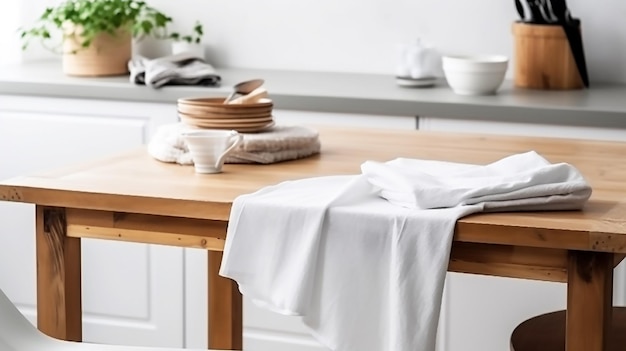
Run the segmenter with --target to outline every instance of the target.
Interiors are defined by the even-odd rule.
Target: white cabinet
[[[245,351],[327,351],[309,333],[298,317],[284,316],[258,307],[244,296],[243,301],[243,347]],[[207,278],[207,255],[205,251],[188,249],[185,253],[186,278],[185,282],[186,318],[185,343],[188,348],[204,348],[207,343]]]
[[[557,138],[569,138],[601,140],[626,141],[626,129],[573,126],[567,126],[544,124],[541,125],[537,124],[472,120],[461,120],[427,117],[420,117],[418,124],[420,130],[455,132],[482,133],[505,135],[533,136]]]
[[[183,250],[179,248],[83,239],[82,258],[84,341],[167,346],[183,346]],[[70,99],[40,98],[0,95],[0,178],[2,179],[82,161],[142,145],[158,125],[176,120],[175,108],[168,105]],[[0,202],[0,286],[31,321],[35,321],[35,282],[34,205]]]
[[[400,129],[411,130],[417,128],[417,118],[410,116],[388,116],[361,114],[343,113],[326,113],[307,111],[285,110],[276,110],[273,114],[277,123],[287,124],[322,125],[326,125],[344,127],[355,127],[385,129]]]
[[[565,308],[566,300],[566,284],[453,273],[448,273],[444,298],[438,351],[464,351],[470,349],[479,349],[483,351],[500,351],[509,349],[510,334],[517,324],[532,316]],[[456,120],[426,117],[419,119],[419,130],[455,132],[487,133],[505,135],[542,136],[552,137],[626,141],[626,129],[595,128],[517,123]],[[626,305],[626,266],[623,262],[616,270],[615,275],[614,302],[619,305]]]

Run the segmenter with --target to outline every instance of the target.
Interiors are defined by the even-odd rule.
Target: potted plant
[[[47,48],[62,54],[64,74],[80,76],[100,76],[128,74],[128,62],[131,57],[132,38],[141,38],[148,35],[164,35],[166,25],[171,22],[171,18],[151,7],[141,0],[67,0],[55,6],[48,7],[31,27],[19,29],[25,50],[31,39],[40,39]],[[51,47],[46,45],[47,40],[54,39],[56,31],[61,35],[60,46]]]
[[[201,42],[204,33],[202,24],[197,20],[192,29],[191,34],[183,35],[177,32],[174,32],[168,35],[168,38],[172,40],[172,54],[177,54],[183,52],[191,52],[199,57],[204,58],[204,48]]]

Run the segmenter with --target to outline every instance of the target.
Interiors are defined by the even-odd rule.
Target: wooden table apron
[[[209,336],[208,345],[209,349],[242,350],[242,298],[235,283],[218,275],[226,233],[226,221],[220,221],[130,213],[72,208],[37,206],[36,215],[37,291],[38,328],[47,334],[61,339],[78,341],[82,341],[81,290],[81,238],[90,238],[208,249],[208,296]]]
[[[623,258],[626,251],[626,211],[622,201],[626,196],[626,170],[620,161],[626,150],[626,144],[620,143],[435,133],[341,129],[322,129],[322,156],[272,165],[225,165],[225,172],[219,175],[205,176],[194,174],[192,168],[158,162],[150,158],[143,149],[37,176],[13,178],[0,183],[0,200],[31,203],[36,204],[37,294],[38,328],[47,334],[62,339],[80,341],[82,337],[80,238],[89,238],[169,245],[208,250],[209,284],[209,348],[242,349],[242,299],[234,282],[218,276],[230,207],[235,197],[281,181],[333,174],[356,174],[364,160],[387,160],[397,157],[423,158],[482,164],[493,161],[512,153],[535,149],[553,162],[569,162],[579,168],[594,187],[594,194],[584,211],[527,213],[477,214],[461,219],[456,226],[449,267],[449,271],[560,282],[567,283],[566,351],[604,351],[611,320],[613,269]]]

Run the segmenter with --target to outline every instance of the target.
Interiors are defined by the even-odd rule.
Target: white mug
[[[182,133],[183,138],[189,149],[194,165],[195,172],[205,174],[220,173],[226,156],[238,146],[243,140],[243,136],[236,131],[232,130],[190,130]]]

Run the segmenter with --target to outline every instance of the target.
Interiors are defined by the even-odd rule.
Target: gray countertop
[[[460,96],[453,93],[443,80],[433,88],[405,88],[397,86],[393,76],[378,74],[365,74],[220,68],[218,72],[222,77],[221,87],[169,86],[157,90],[143,86],[131,84],[127,77],[85,78],[69,77],[62,74],[60,61],[48,61],[15,65],[0,66],[0,94],[11,94],[54,97],[104,99],[126,101],[170,103],[181,97],[200,96],[226,96],[236,82],[254,78],[263,78],[276,108],[313,111],[403,116],[423,116],[462,119],[537,123],[618,128],[626,128],[626,85],[596,83],[586,90],[554,91],[516,89],[510,81],[506,81],[495,96]]]

